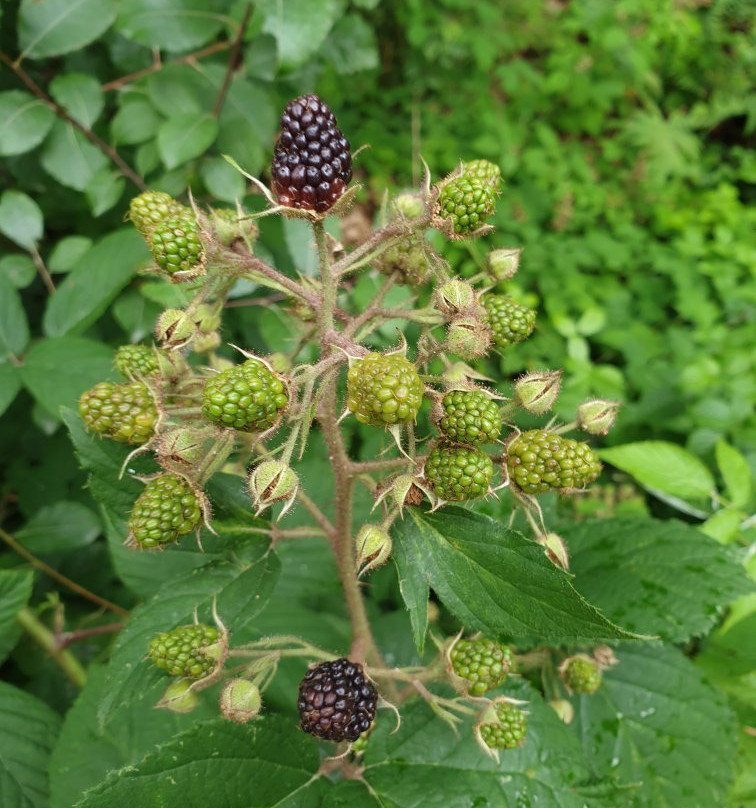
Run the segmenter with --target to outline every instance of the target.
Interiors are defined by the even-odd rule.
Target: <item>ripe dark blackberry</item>
[[[352,164],[349,142],[338,128],[334,115],[325,103],[316,95],[305,95],[290,101],[284,110],[281,120],[281,131],[276,145],[272,164],[273,190],[280,204],[287,207],[322,212],[327,210],[341,197],[352,177]]]
[[[299,686],[298,708],[300,716],[300,727],[305,732],[330,741],[354,741],[363,733],[369,730],[374,720],[377,702],[377,692],[365,676],[361,665],[343,657],[332,662],[324,662],[309,670],[305,675]]]

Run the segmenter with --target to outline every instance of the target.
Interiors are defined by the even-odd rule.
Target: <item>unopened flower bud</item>
[[[205,304],[200,304],[194,312],[193,318],[201,334],[209,334],[219,328],[221,323],[221,319],[220,312],[217,306]]]
[[[423,215],[425,211],[425,206],[421,198],[416,194],[407,192],[400,194],[392,201],[391,205],[392,213],[403,217],[407,219],[416,219]]]
[[[596,399],[587,401],[579,406],[577,412],[577,419],[580,429],[594,435],[603,435],[607,434],[615,422],[620,405],[618,402]]]
[[[491,251],[488,255],[488,268],[491,275],[495,280],[499,282],[507,280],[513,277],[516,273],[519,266],[522,248],[504,248]]]
[[[221,343],[221,339],[220,335],[216,330],[207,334],[200,333],[194,341],[192,345],[192,348],[195,353],[208,353],[217,349]]]
[[[161,435],[155,451],[156,457],[161,466],[167,470],[185,473],[196,466],[206,457],[209,450],[209,444],[212,439],[213,433],[211,429],[197,429],[182,427],[177,427],[168,430]]]
[[[470,360],[485,355],[491,343],[490,331],[481,321],[473,317],[460,317],[451,323],[448,330],[446,340],[446,349],[466,360]]]
[[[198,696],[191,688],[192,682],[186,679],[179,679],[172,682],[165,691],[161,699],[155,706],[157,709],[165,709],[178,714],[183,714],[192,712],[197,706],[199,702]]]
[[[542,545],[548,558],[557,566],[565,570],[569,570],[569,556],[566,544],[563,538],[556,533],[550,532],[537,538],[538,543]]]
[[[565,724],[569,725],[572,721],[574,717],[574,709],[572,705],[568,700],[562,699],[549,701],[549,706],[555,711],[558,716]]]
[[[224,687],[220,696],[220,711],[224,717],[237,723],[247,723],[252,720],[260,713],[262,705],[261,693],[257,685],[247,679],[237,678],[229,681]]]
[[[242,212],[241,217],[235,209],[219,209],[211,211],[211,221],[218,240],[225,246],[229,246],[239,238],[244,238],[250,243],[256,239],[259,231],[257,227],[251,219],[245,218]]]
[[[455,279],[445,283],[434,292],[433,299],[434,306],[439,312],[449,315],[455,315],[473,310],[476,304],[476,295],[472,286],[467,282]]]
[[[184,347],[197,335],[197,327],[194,321],[185,312],[175,309],[167,309],[158,318],[155,330],[155,336],[166,348],[177,349]]]
[[[544,414],[550,410],[556,401],[560,391],[562,370],[547,372],[533,372],[520,377],[515,383],[514,387],[517,401],[524,409],[533,414],[538,415]]]
[[[298,475],[286,464],[278,460],[267,460],[254,467],[248,478],[248,489],[257,510],[257,514],[273,504],[279,502],[285,503],[279,517],[280,518],[291,508],[297,496],[299,485]]]
[[[355,539],[356,559],[357,566],[360,576],[381,566],[390,558],[393,547],[393,542],[388,532],[382,527],[375,525],[364,525],[359,531]]]

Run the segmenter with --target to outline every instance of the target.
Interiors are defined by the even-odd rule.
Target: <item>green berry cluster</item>
[[[477,180],[493,188],[494,191],[498,191],[501,183],[501,172],[499,166],[485,159],[475,159],[477,160],[467,161],[462,164],[462,175],[468,178]]]
[[[511,298],[501,295],[488,293],[481,296],[481,301],[486,311],[486,321],[491,331],[493,343],[500,348],[504,348],[527,339],[534,330],[536,321],[536,311],[519,305]]]
[[[487,493],[493,472],[493,465],[489,456],[476,447],[441,443],[432,449],[425,462],[424,475],[438,497],[446,501],[463,501],[482,496]]]
[[[536,429],[521,433],[507,447],[507,463],[510,479],[521,491],[530,494],[538,494],[553,490],[569,490],[582,488],[597,478],[601,470],[601,464],[588,444],[570,439],[549,431]]]
[[[509,702],[504,701],[496,703],[495,711],[498,722],[484,723],[479,726],[480,735],[485,744],[492,749],[512,749],[521,746],[525,740],[527,729],[527,716],[518,706]]]
[[[419,286],[427,280],[432,268],[432,259],[433,253],[429,244],[420,236],[413,236],[402,240],[393,245],[383,252],[376,264],[380,271],[387,275],[396,274],[402,283],[412,286]]]
[[[250,358],[242,364],[226,369],[207,381],[202,392],[202,412],[205,418],[218,426],[246,432],[264,431],[277,423],[281,412],[288,404],[289,398],[286,386],[282,379],[263,362],[255,358]]]
[[[81,395],[79,402],[79,413],[88,430],[119,442],[133,444],[143,444],[151,438],[158,418],[158,414],[154,400],[146,385],[140,381],[134,381],[127,384],[115,384],[108,382],[101,382]]]
[[[141,194],[131,200],[129,210],[129,218],[136,228],[143,236],[147,237],[157,224],[170,216],[175,216],[187,211],[186,207],[177,202],[168,193],[148,191]]]
[[[437,203],[436,212],[439,219],[450,220],[453,234],[461,237],[471,234],[483,224],[484,220],[492,215],[495,209],[495,192],[490,185],[480,180],[463,175],[450,181],[444,185],[440,192]]]
[[[499,405],[488,395],[479,389],[468,391],[452,391],[445,394],[442,400],[443,415],[439,421],[439,429],[450,441],[475,445],[494,442],[499,438],[501,427],[501,414]]]
[[[205,251],[199,233],[199,227],[194,215],[190,213],[167,217],[154,227],[150,235],[150,247],[157,265],[170,274],[194,270],[203,265],[205,258]]]
[[[148,655],[157,667],[170,675],[196,680],[204,678],[214,671],[216,664],[216,659],[206,653],[206,649],[218,641],[220,635],[217,628],[201,624],[178,627],[168,632],[159,634],[150,642]]]
[[[151,549],[158,548],[177,541],[182,536],[195,530],[201,521],[202,513],[198,496],[186,480],[176,474],[164,474],[148,482],[144,489],[133,505],[129,520],[129,535],[132,542],[143,549]]]
[[[495,640],[482,638],[478,639],[460,639],[453,645],[449,654],[454,674],[464,680],[468,694],[475,696],[480,696],[503,683],[512,667],[513,660],[510,648]]]
[[[577,655],[567,660],[560,672],[563,680],[567,687],[574,693],[591,695],[596,692],[602,683],[602,674],[597,662],[587,656]]]
[[[395,424],[406,424],[414,422],[422,401],[424,388],[415,365],[399,354],[386,355],[374,352],[355,362],[349,370],[347,378],[347,407],[361,423],[377,426],[387,426]]]
[[[114,358],[114,367],[125,377],[131,379],[139,379],[156,373],[159,368],[158,361],[155,349],[142,345],[131,344],[121,346],[116,350]]]

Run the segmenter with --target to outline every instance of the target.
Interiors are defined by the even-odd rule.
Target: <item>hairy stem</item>
[[[17,620],[29,636],[51,656],[74,685],[80,689],[86,684],[86,672],[74,655],[69,651],[62,648],[53,632],[37,619],[29,609],[25,608],[17,614]]]

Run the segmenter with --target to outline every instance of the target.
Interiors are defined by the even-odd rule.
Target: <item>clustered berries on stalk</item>
[[[271,168],[272,190],[245,174],[270,204],[259,213],[184,205],[162,192],[144,192],[131,201],[129,217],[152,251],[153,263],[144,270],[184,287],[190,302],[182,309],[166,309],[155,322],[155,345],[128,345],[118,348],[113,363],[125,382],[102,382],[80,396],[79,410],[86,427],[96,435],[136,446],[132,453],[151,453],[160,471],[147,477],[129,515],[127,545],[139,551],[159,551],[211,525],[210,504],[204,492],[208,481],[220,468],[239,470],[256,515],[275,508],[278,520],[299,502],[316,518],[335,550],[355,636],[352,661],[287,637],[271,637],[230,649],[228,632],[215,614],[215,627],[198,622],[158,634],[147,649],[153,664],[176,679],[158,705],[183,713],[193,708],[200,690],[224,678],[227,655],[250,660],[225,681],[220,698],[221,713],[232,721],[252,721],[262,709],[262,692],[274,675],[281,652],[320,661],[306,672],[298,691],[301,729],[325,740],[355,742],[372,729],[381,682],[405,675],[383,666],[365,612],[358,579],[385,563],[393,553],[391,526],[407,506],[442,506],[489,496],[507,486],[549,557],[565,568],[569,560],[563,540],[546,528],[535,494],[580,491],[599,476],[601,465],[589,445],[563,435],[573,429],[605,435],[616,415],[616,403],[594,399],[579,406],[575,422],[558,426],[554,420],[522,432],[513,423],[519,411],[545,417],[560,395],[561,371],[532,371],[514,381],[510,398],[488,384],[476,362],[493,353],[507,352],[535,331],[536,313],[521,303],[515,289],[501,292],[520,266],[521,249],[493,249],[472,281],[462,280],[427,237],[433,229],[451,241],[487,235],[502,183],[499,168],[485,159],[466,162],[434,185],[427,170],[422,189],[386,201],[376,230],[349,250],[325,233],[324,219],[348,213],[360,186],[352,185],[352,150],[327,105],[313,94],[291,100],[284,110]],[[450,723],[474,714],[476,740],[491,755],[524,743],[527,713],[515,699],[484,695],[502,686],[517,668],[518,654],[498,638],[437,639],[439,658],[427,668],[423,681],[448,681],[459,693],[449,700],[418,686],[418,690]],[[236,284],[250,281],[283,296],[299,331],[292,350],[265,356],[234,348],[241,355],[234,362],[223,347],[223,308]],[[312,226],[320,272],[318,280],[284,274],[255,254],[259,220],[274,214],[303,219]],[[338,501],[333,524],[306,494],[295,467],[315,426],[321,430],[331,461]],[[351,460],[339,424],[351,415],[361,424],[386,432],[395,454],[372,462]],[[594,693],[610,660],[579,654],[564,658],[559,671],[567,693]],[[372,479],[378,518],[352,532],[349,502],[355,477]],[[366,347],[372,334],[389,319],[413,322],[421,333],[413,347],[402,337],[397,348],[382,352]],[[348,297],[349,282],[357,272],[372,273],[379,285],[371,303],[361,310]],[[396,310],[383,302],[394,284],[409,288],[415,307]],[[415,431],[418,420],[432,424],[435,435]],[[305,345],[317,346],[316,360],[306,361]],[[286,531],[272,525],[268,532],[273,539]]]

